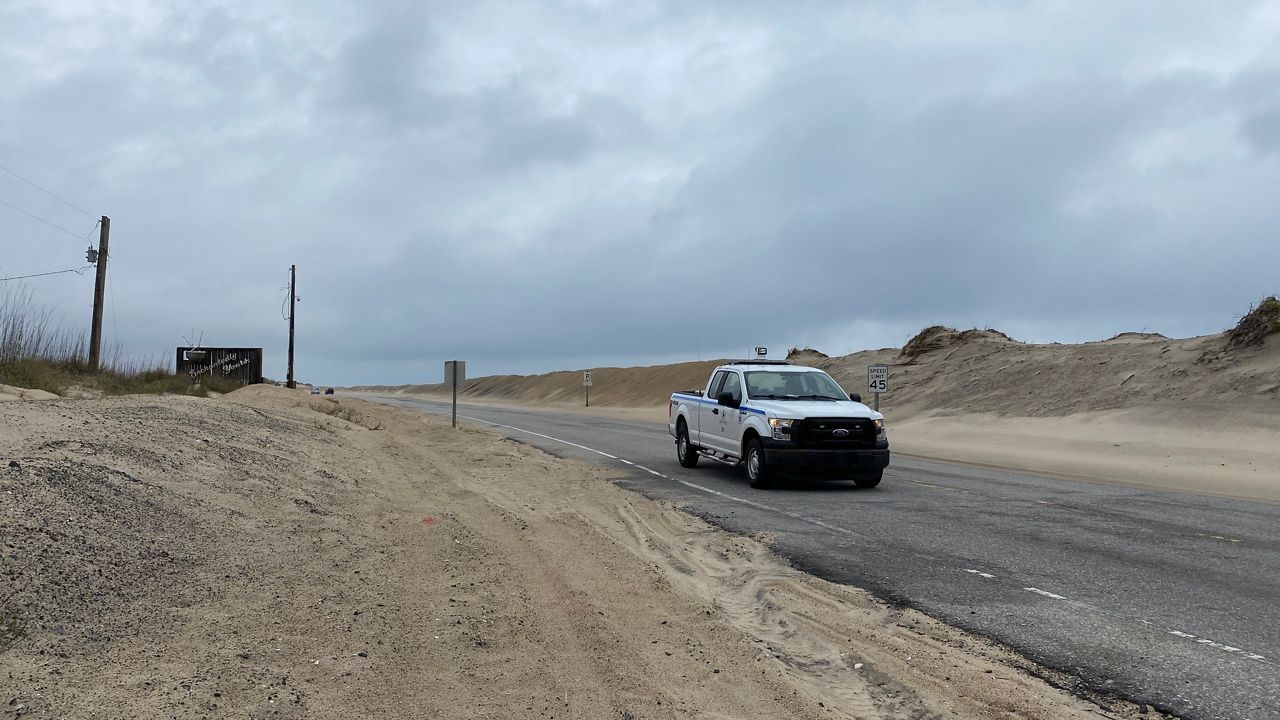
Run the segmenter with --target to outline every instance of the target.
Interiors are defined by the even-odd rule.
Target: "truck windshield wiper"
[[[803,396],[798,396],[797,399],[825,400],[828,401],[837,401],[837,399],[829,396],[815,395],[805,395]]]

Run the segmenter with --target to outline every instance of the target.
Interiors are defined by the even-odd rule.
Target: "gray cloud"
[[[756,344],[812,343],[834,352],[899,343],[924,324],[989,325],[1037,341],[1094,339],[1130,328],[1189,335],[1219,329],[1261,294],[1275,291],[1279,221],[1270,190],[1280,180],[1277,21],[1262,3],[1222,12],[1194,3],[1166,3],[1158,16],[1118,7],[909,3],[885,7],[823,3],[374,4],[232,1],[197,11],[182,3],[158,2],[91,11],[56,1],[0,9],[0,162],[113,219],[113,314],[107,332],[135,356],[163,357],[195,326],[213,343],[265,345],[270,373],[282,376],[285,335],[278,290],[290,262],[300,265],[300,376],[335,383],[432,380],[445,357],[466,357],[475,372],[514,372],[738,353]],[[85,245],[0,207],[1,274],[74,266]],[[62,276],[30,287],[74,323],[84,323],[90,279]],[[0,198],[88,233],[92,221],[1,175]]]

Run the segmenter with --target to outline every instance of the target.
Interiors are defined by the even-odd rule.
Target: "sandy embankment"
[[[675,509],[618,489],[604,469],[560,460],[479,429],[450,430],[442,421],[409,411],[258,386],[213,401],[173,396],[0,404],[0,705],[14,717],[101,718],[209,717],[298,718],[715,718],[1100,717],[1095,707],[1048,686],[1025,661],[914,612],[887,607],[855,589],[833,585],[789,569],[758,540],[729,535]],[[1134,715],[1133,709],[1114,702],[1109,717]]]
[[[1280,336],[1273,335],[1258,344],[1233,344],[1231,333],[1178,340],[1155,334],[1123,334],[1106,341],[1073,345],[1020,343],[994,330],[965,332],[930,327],[905,346],[831,357],[813,351],[793,354],[794,362],[824,368],[853,393],[862,391],[868,364],[889,364],[891,392],[882,398],[893,448],[902,453],[1064,475],[1097,481],[1280,502]],[[581,408],[580,372],[480,378],[466,385],[460,397],[468,402],[527,405],[666,423],[666,399],[672,391],[702,386],[714,362],[643,368],[596,369],[591,410]],[[444,398],[440,385],[361,388],[365,391]]]

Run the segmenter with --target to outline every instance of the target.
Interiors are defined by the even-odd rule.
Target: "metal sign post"
[[[880,407],[880,394],[888,391],[888,366],[881,364],[868,366],[867,372],[867,386],[868,392],[874,395],[874,409],[879,413]]]
[[[445,383],[451,387],[452,391],[452,425],[455,429],[457,425],[457,398],[458,388],[461,383],[465,381],[465,361],[458,361],[445,361]]]
[[[592,373],[589,371],[584,371],[583,376],[583,384],[585,396],[585,407],[589,407],[589,393],[592,386]]]

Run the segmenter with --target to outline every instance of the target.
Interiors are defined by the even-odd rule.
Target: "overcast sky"
[[[268,376],[283,378],[287,331],[280,308],[290,263],[299,265],[298,378],[328,384],[439,381],[444,358],[466,358],[471,375],[696,359],[806,343],[832,354],[900,344],[926,324],[993,327],[1028,341],[1082,341],[1143,329],[1181,336],[1218,331],[1280,282],[1280,3],[1118,2],[969,3],[703,2],[363,2],[0,0],[0,164],[113,224],[106,339],[134,357],[166,357],[194,331],[208,345],[265,346]],[[0,200],[59,225],[65,233],[0,204],[0,277],[81,266],[94,220],[0,171]],[[37,302],[56,307],[68,324],[87,325],[94,280],[89,272],[28,280]]]

